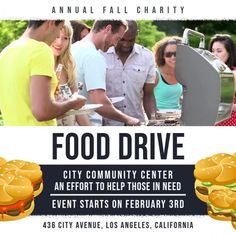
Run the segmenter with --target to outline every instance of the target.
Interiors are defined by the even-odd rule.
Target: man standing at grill
[[[139,124],[139,120],[123,113],[119,110],[114,107],[109,99],[106,94],[106,63],[104,58],[98,50],[106,52],[110,46],[115,46],[122,37],[127,29],[127,25],[125,21],[117,20],[112,20],[108,21],[102,20],[95,21],[92,29],[88,35],[80,41],[77,42],[72,45],[72,54],[76,62],[77,72],[79,81],[83,83],[83,87],[81,93],[83,95],[87,98],[89,103],[98,104],[102,104],[103,106],[97,109],[95,114],[89,115],[90,120],[93,125],[98,126],[102,125],[102,117],[104,117],[122,122],[128,125],[135,125]]]
[[[106,59],[107,64],[106,85],[107,93],[108,97],[124,97],[124,100],[115,104],[116,108],[128,115],[135,117],[144,123],[146,118],[151,119],[151,114],[155,112],[155,100],[153,92],[155,84],[155,63],[153,55],[151,51],[144,47],[135,43],[138,32],[138,27],[136,21],[128,21],[128,29],[119,42],[116,47],[111,47],[107,52],[103,53]],[[104,125],[124,125],[124,123],[108,119],[104,119]]]

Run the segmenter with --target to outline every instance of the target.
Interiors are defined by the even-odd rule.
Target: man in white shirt
[[[144,47],[135,43],[136,38],[138,31],[137,23],[134,21],[128,21],[128,29],[116,46],[110,47],[106,53],[102,53],[106,59],[107,66],[106,79],[106,90],[108,97],[124,97],[124,100],[115,104],[116,108],[128,115],[135,117],[144,123],[146,118],[151,119],[151,114],[155,112],[155,100],[153,92],[155,84],[155,62],[154,57],[151,51]],[[124,125],[124,123],[115,121],[110,119],[103,119],[103,125]]]
[[[83,87],[81,93],[83,95],[87,98],[88,103],[98,104],[102,104],[103,106],[97,109],[95,114],[90,115],[90,120],[92,124],[98,126],[102,125],[102,117],[104,117],[122,122],[128,125],[135,125],[139,124],[139,120],[123,113],[119,110],[114,107],[109,99],[106,94],[106,85],[105,81],[106,73],[106,63],[104,58],[98,50],[107,51],[109,47],[116,45],[118,41],[122,38],[127,28],[126,22],[122,21],[107,21],[97,20],[94,24],[92,29],[88,35],[80,41],[77,42],[72,45],[72,54],[76,62],[77,72],[78,77],[79,81],[83,83]]]

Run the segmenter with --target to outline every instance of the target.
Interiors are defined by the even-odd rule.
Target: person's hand
[[[74,93],[71,97],[71,99],[70,99],[73,104],[73,109],[79,109],[84,106],[87,99],[83,96],[78,94],[79,93]]]
[[[132,117],[128,116],[126,123],[127,126],[139,126],[141,124],[139,119]]]

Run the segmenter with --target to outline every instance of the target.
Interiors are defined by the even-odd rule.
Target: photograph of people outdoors
[[[234,81],[236,77],[236,21],[191,21],[105,20],[67,21],[61,20],[31,21],[20,21],[0,20],[0,27],[0,125],[11,126],[118,126],[164,126],[199,125],[236,126],[236,102]]]

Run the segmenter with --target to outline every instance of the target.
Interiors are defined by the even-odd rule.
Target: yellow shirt
[[[0,109],[2,114],[4,125],[13,126],[47,126],[56,125],[56,119],[47,121],[40,122],[36,120],[32,113],[30,101],[30,77],[34,75],[43,75],[51,77],[51,97],[54,101],[54,93],[57,85],[57,81],[54,69],[54,60],[52,51],[47,44],[31,39],[20,38],[12,43],[1,52],[0,57]]]

